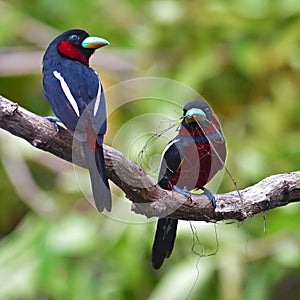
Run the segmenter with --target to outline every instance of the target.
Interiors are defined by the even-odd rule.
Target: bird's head
[[[58,54],[66,58],[73,60],[78,61],[86,65],[89,65],[89,59],[96,49],[110,44],[108,41],[102,38],[89,36],[89,34],[83,30],[77,29],[72,29],[61,34],[52,41],[48,48],[53,51],[57,51]]]
[[[198,100],[187,103],[184,107],[183,110],[183,119],[182,124],[186,127],[198,127],[198,123],[202,123],[204,124],[208,121],[210,121],[212,116],[212,112],[207,102],[199,100]]]

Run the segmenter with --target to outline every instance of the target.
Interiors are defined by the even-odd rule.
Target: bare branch
[[[300,201],[300,171],[271,176],[252,186],[240,191],[242,200],[236,191],[224,194],[216,194],[217,206],[215,210],[211,207],[210,201],[203,195],[192,195],[192,202],[187,201],[185,197],[173,191],[167,191],[154,184],[139,166],[114,148],[104,145],[104,150],[107,172],[110,179],[123,190],[126,195],[133,203],[132,210],[147,217],[168,215],[173,218],[211,222],[229,219],[243,220],[261,212],[290,203]],[[30,112],[5,98],[0,96],[0,127],[14,135],[26,140],[35,147],[53,154],[72,163],[72,148],[73,136],[63,127],[57,135],[52,123],[44,118]],[[86,162],[80,149],[75,155],[77,164],[84,167]]]

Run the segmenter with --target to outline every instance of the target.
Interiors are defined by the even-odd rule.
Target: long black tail
[[[158,219],[154,242],[152,249],[152,265],[154,269],[159,269],[162,265],[165,259],[171,255],[173,249],[176,236],[177,227],[178,221],[177,219],[165,218]]]
[[[87,143],[83,143],[83,148],[88,167],[90,174],[93,195],[96,207],[100,213],[104,208],[108,211],[112,210],[111,209],[112,205],[111,195],[108,181],[106,171],[103,151],[103,147],[97,143],[95,149],[91,149]]]

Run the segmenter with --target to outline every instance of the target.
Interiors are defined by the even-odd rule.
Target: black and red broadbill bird
[[[220,170],[224,167],[224,163],[226,158],[226,148],[225,141],[220,124],[208,104],[204,101],[196,100],[185,105],[183,109],[183,116],[180,128],[177,136],[169,142],[163,152],[158,181],[158,185],[164,189],[177,191],[189,197],[189,191],[195,189],[202,189],[212,202],[214,208],[216,205],[215,198],[211,191],[204,187],[216,174]],[[171,255],[175,242],[178,220],[165,217],[158,220],[152,252],[152,265],[154,269],[159,269],[162,265],[165,259]]]
[[[104,207],[109,212],[111,209],[111,196],[105,166],[103,151],[103,138],[107,128],[106,119],[106,109],[104,93],[101,82],[97,74],[93,69],[89,67],[89,59],[96,49],[109,44],[108,41],[102,38],[89,36],[87,32],[77,29],[72,29],[61,34],[52,41],[48,47],[43,58],[43,84],[44,94],[57,118],[52,118],[56,121],[61,121],[66,127],[70,131],[74,134],[74,138],[78,139],[82,143],[91,179],[92,188],[95,204],[99,211],[103,211]]]

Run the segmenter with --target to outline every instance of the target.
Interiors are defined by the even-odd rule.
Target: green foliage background
[[[112,45],[97,52],[97,69],[106,88],[127,79],[148,76],[164,77],[181,82],[198,91],[214,108],[221,120],[229,149],[228,166],[242,188],[272,174],[300,170],[300,88],[300,2],[296,0],[197,0],[185,1],[157,0],[145,2],[132,0],[84,1],[75,0],[5,1],[0,0],[0,94],[41,115],[50,115],[51,111],[42,94],[41,83],[41,56],[48,42],[58,33],[71,28],[82,28],[93,34],[107,38]],[[151,247],[156,223],[139,219],[123,222],[99,214],[87,203],[81,189],[89,191],[87,174],[83,169],[75,172],[82,186],[80,190],[71,165],[37,149],[0,130],[0,209],[0,299],[187,299],[296,299],[300,298],[300,267],[299,204],[292,204],[266,213],[267,225],[264,233],[263,215],[257,216],[243,223],[195,224],[200,241],[196,246],[199,255],[192,254],[193,238],[189,223],[182,220],[173,254],[160,271],[152,271],[150,264]],[[114,143],[114,135],[122,125],[138,115],[153,111],[180,117],[181,112],[171,110],[166,103],[158,104],[151,101],[141,105],[132,103],[116,111],[110,119],[106,142],[119,149],[137,134],[133,130]],[[114,207],[130,211],[130,206],[117,187],[112,187],[116,196]],[[233,189],[231,181],[225,176],[219,191],[224,192]],[[129,151],[132,159],[138,160],[136,151]],[[144,126],[151,130],[152,123],[140,124],[135,127]],[[217,250],[215,255],[202,257]],[[179,106],[186,102],[180,98]]]

